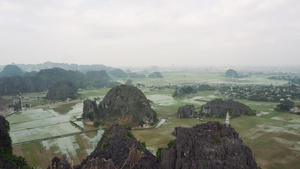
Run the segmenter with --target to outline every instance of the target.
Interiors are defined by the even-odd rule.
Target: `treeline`
[[[296,84],[289,84],[281,86],[267,85],[269,86],[257,85],[234,85],[218,84],[211,86],[212,85],[203,84],[199,84],[197,85],[188,85],[177,87],[175,89],[175,93],[174,91],[173,97],[184,97],[190,94],[196,93],[199,91],[210,91],[215,90],[216,95],[217,94],[223,94],[233,99],[245,99],[255,101],[274,102],[278,102],[282,99],[286,99],[288,98],[294,100],[299,100],[300,98],[300,89],[298,85]],[[171,87],[174,88],[174,86]]]
[[[297,74],[292,74],[290,75],[275,76],[268,77],[270,78],[268,79],[282,80],[286,80],[292,82],[290,83],[300,84],[300,76]]]

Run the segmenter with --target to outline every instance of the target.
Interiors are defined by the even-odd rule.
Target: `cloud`
[[[5,56],[4,64],[15,62],[35,63],[49,60],[53,61],[89,64],[94,63],[101,63],[111,65],[169,65],[173,63],[177,65],[228,64],[257,64],[257,60],[252,58],[259,58],[263,64],[292,64],[297,62],[287,62],[286,58],[297,60],[300,51],[295,44],[299,44],[299,31],[300,24],[298,20],[300,13],[298,9],[300,2],[293,0],[248,0],[244,1],[232,0],[219,0],[215,1],[193,0],[182,1],[176,0],[131,0],[127,1],[119,0],[98,1],[94,0],[84,1],[80,0],[52,1],[48,0],[42,1],[33,0],[23,1],[15,1],[2,0],[0,4],[0,34],[1,38],[0,44],[3,48],[0,52],[0,56]],[[22,59],[26,57],[31,59]]]

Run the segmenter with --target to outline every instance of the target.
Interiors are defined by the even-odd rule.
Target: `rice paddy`
[[[251,148],[254,156],[259,166],[263,168],[300,168],[300,115],[278,112],[274,110],[277,104],[272,102],[260,102],[238,99],[234,100],[245,104],[258,112],[258,116],[247,116],[231,119],[230,123],[239,133],[245,144]],[[29,109],[18,112],[6,118],[10,123],[10,133],[13,143],[76,132],[80,131],[69,122],[82,114],[83,103],[79,102],[59,105],[35,109]],[[54,155],[61,156],[64,154],[75,164],[79,164],[83,159],[93,151],[101,137],[103,130],[59,138],[25,144],[13,147],[16,155],[24,156],[31,166],[35,168],[46,168],[49,162]],[[183,73],[163,72],[164,79],[133,79],[133,83],[137,83],[146,84],[146,86],[173,85],[204,83],[213,84],[218,83],[261,84],[270,85],[268,84],[278,85],[286,83],[286,81],[278,81],[267,79],[267,77],[260,76],[242,79],[232,80],[223,77],[216,73],[209,74]],[[140,88],[144,92],[147,98],[152,101],[152,107],[157,112],[159,117],[176,113],[179,107],[188,104],[192,104],[198,107],[213,99],[218,98],[226,99],[225,95],[214,95],[214,91],[207,91],[201,92],[182,98],[173,98],[174,89],[150,90],[147,88]],[[160,147],[166,147],[169,140],[176,139],[171,134],[176,126],[189,127],[211,120],[224,123],[226,119],[218,119],[214,118],[201,121],[194,119],[180,119],[175,115],[166,118],[166,122],[158,128],[143,130],[137,130],[131,131],[138,140],[146,142],[147,148],[153,151]],[[109,89],[101,89],[99,90],[86,90],[80,92],[82,98],[90,98],[103,97]],[[79,126],[88,129],[93,128],[77,121]],[[36,93],[33,95],[40,95]]]

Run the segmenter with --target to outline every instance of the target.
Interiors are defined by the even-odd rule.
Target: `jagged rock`
[[[211,101],[206,103],[206,104],[201,106],[200,114],[207,116],[223,118],[227,117],[226,116],[227,110],[229,113],[231,118],[232,117],[238,117],[244,115],[255,115],[255,111],[253,110],[248,106],[242,103],[236,102],[230,99],[228,100],[216,99]]]
[[[56,156],[53,157],[51,161],[51,163],[48,167],[47,169],[72,169],[72,167],[65,154],[64,156],[63,154],[62,158],[60,158]]]
[[[209,123],[197,125],[192,128],[188,128],[176,127],[173,133],[172,133],[176,138],[172,147],[163,149],[161,153],[161,164],[160,168],[169,169],[204,169],[208,168],[213,169],[254,169],[258,168],[256,163],[252,155],[251,149],[244,145],[241,139],[239,139],[239,135],[232,127],[228,127],[224,124],[220,124],[219,122],[207,122]]]
[[[150,153],[147,149],[141,146],[140,142],[136,141],[136,140],[130,131],[126,130],[124,127],[117,125],[119,124],[115,124],[108,128],[107,128],[98,144],[94,151],[80,164],[82,165],[77,166],[76,169],[81,169],[87,166],[91,166],[91,165],[95,159],[101,159],[112,160],[116,168],[121,168],[124,164],[124,168],[127,168],[135,162],[131,155],[129,159],[128,157],[133,147],[135,148],[134,153],[135,156],[141,155],[141,157],[135,165],[134,167],[135,169],[146,168],[151,168],[153,169],[158,168],[158,162],[155,156]]]
[[[194,118],[195,116],[195,109],[194,105],[184,105],[186,106],[179,107],[177,113],[178,113],[178,117],[181,118]]]
[[[145,96],[142,91],[135,87],[126,85],[121,85],[113,88],[108,92],[104,98],[100,103],[98,107],[91,101],[84,101],[84,118],[87,118],[86,114],[93,112],[93,116],[94,120],[102,121],[103,125],[106,122],[115,123],[113,122],[120,123],[125,123],[130,125],[128,126],[136,126],[141,125],[144,123],[152,123],[157,121],[157,115],[155,111],[151,107],[148,100]]]
[[[115,166],[112,160],[111,159],[107,160],[103,158],[100,158],[96,157],[96,158],[88,160],[84,166],[83,165],[81,169],[115,169]]]
[[[94,117],[99,113],[97,113],[99,110],[97,106],[96,101],[93,101],[88,99],[84,101],[83,104],[83,112],[82,116],[84,119],[88,119],[92,121],[96,118]]]

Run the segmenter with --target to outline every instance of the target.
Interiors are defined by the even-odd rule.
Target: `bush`
[[[167,143],[168,148],[170,148],[174,145],[174,141],[169,141],[168,145]]]
[[[157,160],[161,160],[161,151],[165,148],[158,148],[157,152],[156,153],[156,157],[159,159]]]
[[[106,142],[103,142],[101,146],[101,152],[103,150],[106,145]]]
[[[141,145],[143,148],[146,148],[146,143],[144,142],[142,142]]]
[[[94,121],[94,126],[97,127],[101,124],[100,122],[96,121],[95,123]]]
[[[125,134],[126,138],[133,138],[133,136],[131,132],[129,131],[127,131],[123,134]]]

